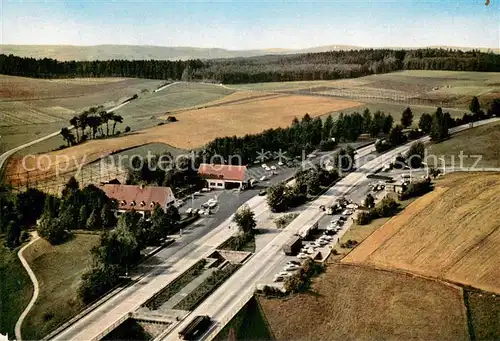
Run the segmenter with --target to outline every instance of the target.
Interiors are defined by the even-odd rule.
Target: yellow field
[[[500,173],[454,173],[447,176],[437,183],[437,188],[432,192],[418,199],[410,205],[400,214],[390,220],[370,236],[341,261],[345,263],[365,263],[380,267],[395,268],[465,284],[488,291],[500,293],[500,268],[497,264],[500,260],[500,216],[498,212],[498,199],[500,195]]]
[[[266,129],[289,126],[294,117],[301,117],[308,112],[311,117],[316,117],[332,112],[360,105],[359,102],[322,97],[283,95],[274,95],[256,98],[249,98],[236,93],[225,97],[225,104],[218,105],[196,110],[191,110],[175,114],[178,122],[163,125],[135,132],[126,136],[104,140],[93,140],[80,145],[62,150],[41,155],[27,160],[26,164],[27,168],[32,168],[38,163],[44,171],[33,171],[29,176],[31,180],[41,180],[47,177],[53,176],[58,157],[65,156],[70,158],[71,163],[67,170],[74,169],[74,161],[88,163],[108,154],[125,149],[150,143],[164,143],[182,149],[191,149],[201,147],[215,138],[234,135],[241,136],[253,133],[260,133]],[[11,174],[10,179],[15,183],[14,174],[20,174],[19,182],[25,180],[25,171],[20,158],[11,158],[6,174]]]
[[[315,279],[310,291],[287,299],[259,299],[270,328],[278,341],[293,340],[429,340],[469,340],[465,307],[460,289],[434,281],[407,275],[361,267],[329,264],[325,273]]]

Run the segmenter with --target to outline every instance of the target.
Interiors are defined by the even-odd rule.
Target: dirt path
[[[32,232],[32,240],[27,244],[20,249],[18,253],[18,256],[22,264],[26,270],[33,284],[34,288],[33,295],[29,303],[25,309],[20,316],[15,326],[15,336],[17,341],[22,341],[21,332],[21,327],[24,320],[27,315],[33,306],[39,294],[39,286],[38,281],[34,273],[26,260],[23,255],[24,250],[30,246],[40,238],[36,232]]]

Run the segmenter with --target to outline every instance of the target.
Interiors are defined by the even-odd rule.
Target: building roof
[[[127,185],[115,184],[105,184],[100,186],[100,187],[110,199],[114,199],[118,201],[118,209],[125,210],[129,210],[133,209],[137,211],[152,211],[157,203],[163,208],[167,205],[166,204],[175,200],[174,195],[170,187],[150,186]]]
[[[199,175],[205,178],[219,179],[223,180],[236,181],[244,181],[248,180],[247,171],[247,167],[245,166],[230,165],[212,164],[200,164],[198,172]]]

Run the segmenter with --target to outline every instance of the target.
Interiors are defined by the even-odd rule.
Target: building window
[[[224,185],[221,183],[217,183],[217,186],[221,187]]]

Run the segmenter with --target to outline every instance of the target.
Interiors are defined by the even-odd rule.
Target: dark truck
[[[287,241],[283,246],[283,250],[286,255],[296,255],[300,250],[302,246],[302,241],[300,237],[295,235]]]
[[[197,316],[185,327],[179,332],[179,337],[184,340],[193,340],[198,339],[205,330],[210,326],[211,320],[209,316],[205,315],[206,316]]]

